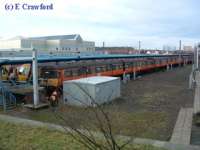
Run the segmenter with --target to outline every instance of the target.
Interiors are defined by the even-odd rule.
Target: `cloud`
[[[186,44],[192,44],[197,41],[200,37],[199,29],[200,23],[197,18],[199,17],[200,13],[198,7],[199,2],[195,0],[178,0],[174,1],[170,0],[136,0],[132,1],[128,0],[83,0],[36,0],[32,1],[28,0],[5,0],[0,2],[0,12],[1,22],[0,26],[2,30],[0,32],[1,36],[13,36],[17,35],[30,36],[51,35],[58,34],[69,34],[78,33],[82,35],[85,40],[95,40],[98,46],[104,41],[110,46],[119,46],[124,45],[133,46],[137,46],[138,39],[142,41],[144,47],[149,48],[162,48],[162,45],[168,43],[176,45],[181,38]],[[43,3],[47,4],[54,3],[54,11],[15,11],[13,12],[5,11],[4,7],[5,3],[13,3],[21,1],[19,3],[38,4]]]

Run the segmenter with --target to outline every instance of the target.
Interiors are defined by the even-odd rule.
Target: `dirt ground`
[[[181,107],[187,107],[192,106],[193,102],[193,91],[188,89],[188,84],[189,74],[191,71],[191,66],[185,66],[187,67],[175,68],[172,70],[163,72],[159,72],[143,75],[138,79],[134,81],[130,81],[126,84],[122,84],[121,91],[121,97],[109,104],[104,105],[103,108],[108,114],[112,124],[113,131],[117,134],[136,136],[136,137],[151,138],[161,140],[169,140],[172,133],[176,118]],[[37,111],[33,111],[21,108],[8,113],[12,115],[48,122],[59,123],[80,128],[82,127],[86,127],[90,129],[95,130],[97,121],[94,113],[91,108],[80,108],[68,106],[59,106],[58,113],[65,117],[66,122],[64,123],[55,117],[55,116],[51,109],[44,109]]]

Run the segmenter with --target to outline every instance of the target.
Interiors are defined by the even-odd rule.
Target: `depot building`
[[[29,38],[21,37],[17,37],[5,40],[0,40],[0,50],[13,49],[28,49],[35,48],[42,51],[47,50],[65,51],[72,52],[82,52],[80,51],[94,52],[95,50],[95,42],[89,41],[84,41],[80,35],[78,34],[74,34],[72,35],[66,35],[52,36],[34,37],[27,37]]]

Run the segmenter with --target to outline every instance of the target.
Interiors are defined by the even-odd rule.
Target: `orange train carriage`
[[[132,76],[134,72],[136,73],[151,70],[158,68],[165,68],[170,66],[171,65],[175,66],[176,65],[180,65],[192,63],[192,57],[187,56],[183,57],[175,56],[170,56],[172,57],[156,58],[144,58],[122,59],[117,59],[107,60],[101,61],[103,60],[91,61],[80,61],[73,63],[55,63],[50,65],[46,64],[43,64],[40,68],[40,85],[43,86],[62,87],[63,81],[77,79],[87,77],[100,75],[103,76],[120,76],[124,74],[124,73],[129,74]]]

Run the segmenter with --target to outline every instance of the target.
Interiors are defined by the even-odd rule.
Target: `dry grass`
[[[0,149],[3,150],[86,150],[83,145],[80,144],[76,141],[69,135],[60,132],[54,131],[49,131],[48,129],[42,128],[33,128],[22,125],[16,125],[8,123],[2,122],[0,124]],[[163,149],[152,147],[154,146],[146,145],[130,145],[125,148],[125,150],[163,150]]]

